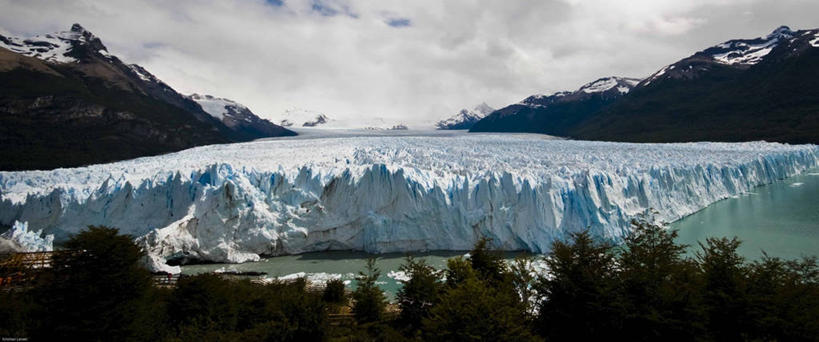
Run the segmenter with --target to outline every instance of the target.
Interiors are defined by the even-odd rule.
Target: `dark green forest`
[[[587,232],[574,233],[564,241],[555,241],[549,254],[536,257],[520,256],[509,264],[500,253],[489,248],[491,240],[479,240],[468,257],[453,257],[441,271],[409,255],[401,268],[409,277],[391,304],[375,282],[380,272],[374,258],[358,276],[358,286],[350,293],[339,279],[317,287],[304,281],[259,283],[211,274],[184,277],[173,287],[155,287],[149,272],[140,266],[143,254],[130,236],[120,235],[115,228],[93,227],[72,237],[64,247],[83,252],[56,254],[51,268],[41,271],[30,286],[0,290],[0,337],[25,337],[32,341],[61,340],[110,341],[544,341],[625,340],[700,341],[816,341],[819,337],[819,271],[815,257],[789,261],[766,256],[758,260],[746,260],[737,253],[738,239],[709,239],[701,243],[695,256],[685,253],[688,247],[675,243],[676,232],[635,220],[633,232],[618,245],[596,239]],[[531,263],[541,257],[549,271],[534,272]]]

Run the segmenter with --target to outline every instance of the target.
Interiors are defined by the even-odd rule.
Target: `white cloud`
[[[725,39],[763,35],[780,24],[802,27],[818,26],[809,14],[818,12],[819,5],[807,1],[785,0],[770,4],[760,0],[692,1],[633,0],[628,2],[567,0],[482,2],[474,0],[380,0],[283,0],[279,6],[276,1],[250,0],[220,1],[66,1],[0,0],[0,27],[17,34],[33,34],[66,29],[77,21],[99,36],[112,52],[128,62],[139,63],[181,92],[207,93],[240,101],[263,116],[272,117],[293,106],[321,111],[340,118],[383,117],[406,121],[431,120],[484,101],[497,108],[535,93],[571,89],[596,78],[611,75],[644,77],[664,65]],[[755,13],[752,21],[742,13]]]

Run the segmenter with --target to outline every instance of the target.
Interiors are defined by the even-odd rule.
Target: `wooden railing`
[[[153,273],[152,275],[153,281],[155,286],[166,287],[175,287],[181,275],[180,274],[160,273]]]
[[[0,287],[4,288],[9,287],[22,286],[34,280],[38,273],[44,270],[52,267],[52,260],[55,254],[66,253],[78,253],[70,249],[66,251],[44,252],[31,252],[9,253],[0,254]]]

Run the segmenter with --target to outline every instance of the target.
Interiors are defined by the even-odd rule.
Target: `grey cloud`
[[[380,116],[408,121],[418,119],[433,120],[467,106],[485,101],[496,108],[533,94],[575,88],[598,77],[612,75],[645,77],[663,66],[726,39],[760,36],[783,24],[796,28],[818,27],[819,2],[798,0],[765,1],[759,0],[686,1],[632,0],[628,2],[599,0],[572,0],[487,2],[472,0],[381,0],[277,0],[194,1],[124,0],[90,1],[0,0],[0,27],[15,34],[28,35],[66,29],[76,21],[99,36],[109,49],[127,62],[140,64],[180,91],[207,93],[238,100],[262,115],[272,116],[292,107],[312,109],[343,117]]]

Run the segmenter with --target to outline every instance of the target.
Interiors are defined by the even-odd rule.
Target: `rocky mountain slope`
[[[247,107],[234,101],[209,95],[192,94],[188,97],[198,103],[208,114],[218,119],[229,128],[234,131],[255,136],[263,137],[284,135],[286,131],[283,127],[261,118],[255,114]]]
[[[567,135],[568,131],[579,122],[596,113],[601,109],[619,99],[630,92],[640,81],[639,79],[616,77],[606,77],[591,82],[574,91],[566,91],[545,95],[533,95],[516,104],[509,105],[492,113],[472,126],[470,132],[519,132],[542,133],[561,136]]]
[[[496,110],[485,103],[482,103],[472,109],[464,108],[456,114],[443,120],[437,122],[434,126],[438,129],[447,130],[458,130],[471,128],[474,124]]]
[[[67,31],[26,38],[0,36],[0,170],[45,169],[83,165],[120,160],[175,151],[199,145],[245,141],[267,136],[296,134],[282,128],[274,134],[262,134],[232,129],[204,111],[198,103],[180,94],[138,65],[125,63],[107,51],[101,40],[76,23]]]
[[[609,88],[607,96],[575,100],[568,97],[582,95],[576,92],[529,98],[520,103],[503,108],[477,123],[470,131],[533,132],[565,136],[579,139],[638,142],[729,141],[762,140],[795,143],[819,143],[819,72],[819,29],[794,31],[782,25],[766,37],[732,40],[710,47],[663,68],[641,82],[629,81],[630,90],[618,93],[619,86]]]
[[[794,143],[819,143],[819,44],[819,29],[794,31],[782,26],[765,37],[743,40],[732,40],[706,49],[662,69],[644,81],[629,95],[571,130],[568,135],[583,139],[647,142],[710,141],[738,141],[761,140]]]

